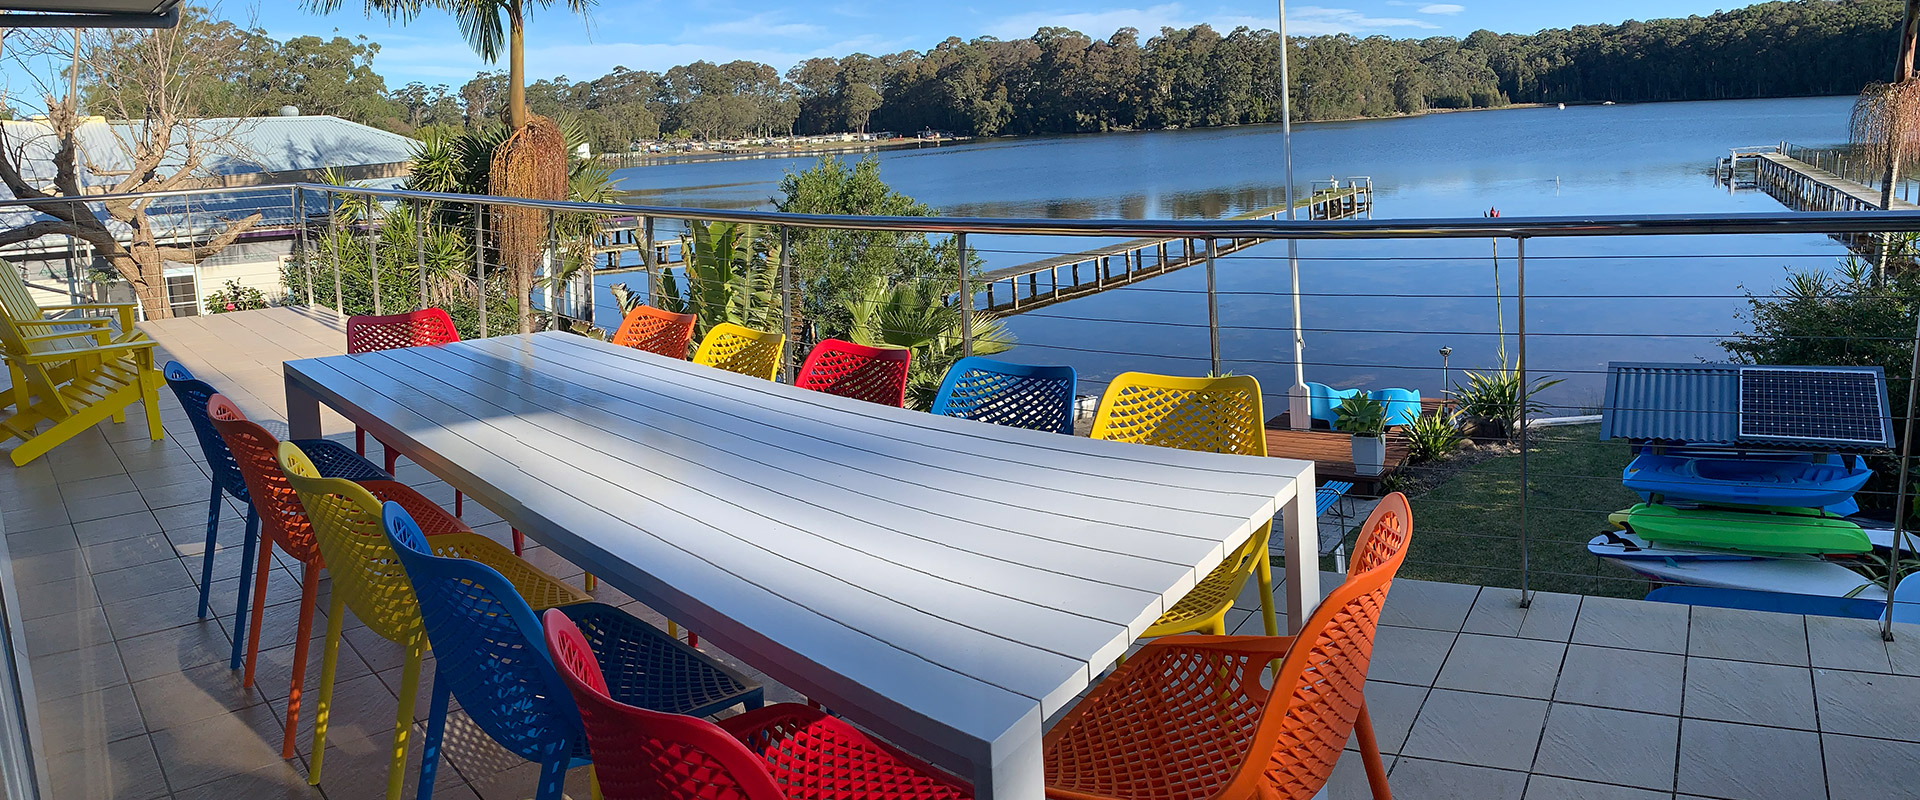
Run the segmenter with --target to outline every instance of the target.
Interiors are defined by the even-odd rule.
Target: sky
[[[808,57],[927,49],[949,36],[1023,38],[1043,26],[1066,26],[1100,38],[1129,25],[1149,36],[1164,26],[1184,27],[1204,22],[1224,31],[1240,25],[1272,28],[1277,9],[1273,2],[1174,0],[1167,2],[1091,2],[1087,0],[950,0],[943,2],[853,0],[599,0],[586,23],[567,13],[565,1],[533,12],[528,34],[528,70],[533,79],[563,75],[576,80],[594,79],[618,66],[655,71],[701,59],[719,62],[747,58],[785,69]],[[1322,5],[1298,0],[1287,9],[1290,35],[1340,33],[1400,37],[1463,36],[1481,28],[1528,34],[1544,28],[1709,13],[1722,7],[1699,0],[1621,0],[1590,2],[1523,0],[1328,0]],[[227,0],[213,11],[240,24],[253,24],[282,39],[300,35],[363,35],[383,46],[374,66],[394,89],[411,82],[461,84],[486,66],[471,52],[449,15],[430,9],[404,27],[365,17],[360,0],[343,0],[341,10],[324,16],[307,13],[294,0],[267,0],[256,5]]]

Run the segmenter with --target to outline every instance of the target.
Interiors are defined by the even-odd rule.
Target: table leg
[[[315,439],[322,437],[320,418],[319,401],[290,375],[284,378],[290,439],[294,440]]]
[[[1318,541],[1318,522],[1315,515],[1315,477],[1313,465],[1309,462],[1294,485],[1294,497],[1283,506],[1282,515],[1285,567],[1285,590],[1287,597],[1287,631],[1297,635],[1321,600]]]
[[[1035,737],[993,764],[976,764],[973,776],[973,795],[976,800],[1041,800],[1044,796],[1045,777],[1040,739]]]

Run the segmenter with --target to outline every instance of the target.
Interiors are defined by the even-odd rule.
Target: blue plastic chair
[[[1362,390],[1356,389],[1336,390],[1324,384],[1310,382],[1306,383],[1309,396],[1309,419],[1323,421],[1331,424],[1335,421],[1334,408],[1347,398],[1360,394]]]
[[[212,476],[206,539],[204,549],[198,615],[202,620],[207,616],[213,564],[219,526],[221,494],[226,494],[246,507],[248,512],[243,542],[233,664],[236,669],[239,664],[250,598],[255,548],[258,540],[260,521],[237,465],[224,440],[213,427],[208,415],[208,401],[218,390],[195,378],[187,368],[175,361],[169,361],[162,370],[166,381],[181,403],[198,439]],[[324,439],[294,441],[325,476],[351,480],[392,480],[391,476],[344,445]]]
[[[534,611],[499,572],[476,561],[432,555],[424,535],[402,506],[388,501],[383,508],[383,525],[418,598],[427,638],[435,657],[435,676],[417,798],[430,800],[450,699],[457,698],[472,721],[505,749],[542,766],[535,800],[559,800],[567,769],[592,763],[577,706],[546,651],[544,631]],[[704,717],[738,704],[759,708],[763,690],[747,677],[621,610],[598,602],[559,607],[588,637],[613,695],[622,702],[656,711]]]
[[[1017,364],[980,357],[967,357],[953,364],[947,372],[930,410],[934,414],[974,420],[1012,427],[1072,434],[1077,375],[1071,366],[1041,366]]]
[[[1385,408],[1386,425],[1391,426],[1403,426],[1413,424],[1421,414],[1421,396],[1417,390],[1398,388],[1389,388],[1369,392],[1368,397],[1383,404]]]

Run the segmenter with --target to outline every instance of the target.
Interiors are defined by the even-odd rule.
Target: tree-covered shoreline
[[[599,150],[625,150],[630,142],[662,138],[713,139],[932,129],[976,137],[1225,126],[1279,121],[1278,42],[1272,31],[1242,28],[1224,33],[1203,25],[1148,34],[1125,28],[1103,39],[1063,28],[1044,28],[1025,39],[950,38],[924,51],[809,59],[785,71],[756,62],[697,62],[658,72],[617,67],[594,80],[542,79],[526,87],[532,112],[572,120]],[[1401,39],[1336,35],[1297,38],[1291,43],[1294,118],[1303,121],[1381,117],[1522,103],[1636,102],[1852,94],[1871,81],[1888,79],[1884,56],[1896,43],[1902,8],[1898,0],[1783,0],[1702,16],[1503,34],[1482,30],[1461,38]],[[377,43],[305,36],[280,44],[261,32],[202,20],[211,37],[246,37],[248,57],[229,69],[236,109],[208,109],[208,113],[248,113],[265,97],[407,133],[437,125],[478,129],[502,120],[506,95],[504,74],[486,71],[459,87],[412,84],[389,91],[372,66]]]

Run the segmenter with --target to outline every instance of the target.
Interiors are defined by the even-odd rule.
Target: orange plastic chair
[[[1071,800],[1261,798],[1308,800],[1324,787],[1350,735],[1356,734],[1375,799],[1391,798],[1363,695],[1377,622],[1392,580],[1405,557],[1413,528],[1406,497],[1396,492],[1382,500],[1363,527],[1353,573],[1322,602],[1297,637],[1174,636],[1154,640],[1107,678],[1044,736],[1047,796]],[[1281,664],[1269,690],[1261,677],[1276,660]]]
[[[732,323],[722,322],[715,325],[707,332],[693,358],[693,362],[746,375],[773,380],[777,376],[784,353],[785,336],[781,334],[759,331]]]
[[[1258,456],[1267,455],[1260,386],[1252,376],[1190,378],[1130,372],[1114,377],[1104,394],[1090,432],[1090,437],[1188,450]],[[1192,632],[1225,634],[1225,618],[1250,576],[1258,577],[1265,630],[1270,636],[1279,633],[1272,598],[1273,590],[1268,552],[1271,523],[1263,526],[1148,629],[1145,638]]]
[[[460,342],[460,335],[449,314],[443,309],[430,307],[414,311],[380,316],[364,315],[349,317],[346,330],[346,354],[357,354],[410,347],[439,345]],[[400,453],[382,441],[386,456],[384,469],[393,474]],[[356,424],[356,453],[365,456],[365,430]],[[463,516],[463,495],[455,490],[455,516]]]
[[[272,554],[276,545],[302,564],[302,588],[283,744],[283,758],[292,758],[317,593],[319,573],[324,564],[311,521],[278,463],[279,440],[264,428],[246,419],[236,406],[222,395],[214,394],[208,401],[209,417],[234,457],[261,523],[261,541],[258,552],[242,687],[252,687]],[[425,497],[398,481],[376,480],[359,483],[376,498],[394,501],[408,509],[429,533],[472,533],[469,528]]]
[[[911,350],[897,347],[874,347],[836,339],[824,339],[813,347],[794,379],[795,386],[829,394],[903,408],[911,360]]]
[[[692,314],[680,314],[642,304],[633,308],[625,317],[610,339],[613,344],[644,350],[677,359],[687,359],[697,317]]]
[[[420,672],[427,645],[419,605],[410,582],[384,533],[381,502],[361,485],[346,479],[325,478],[301,449],[291,442],[282,442],[277,449],[278,463],[310,519],[332,583],[308,783],[317,787],[320,783],[345,609],[349,609],[374,633],[406,649],[387,787],[388,800],[400,799]],[[514,557],[505,547],[477,533],[444,533],[427,539],[437,556],[464,558],[484,563],[501,573],[535,610],[583,602],[592,598]]]

